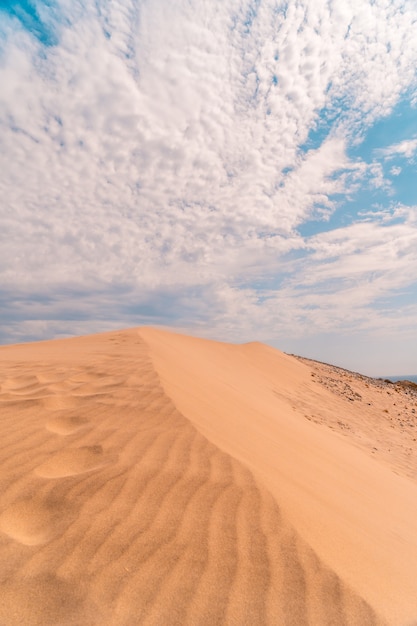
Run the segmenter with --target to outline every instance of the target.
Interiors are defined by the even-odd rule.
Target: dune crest
[[[312,399],[328,399],[327,392],[311,382],[311,367],[258,343],[238,347],[203,341],[151,329],[134,329],[85,337],[0,348],[0,624],[46,626],[217,625],[342,625],[405,624],[417,615],[406,595],[412,587],[407,574],[415,539],[407,534],[409,509],[400,508],[399,541],[387,544],[387,555],[400,582],[390,580],[396,593],[400,584],[406,585],[401,599],[375,598],[387,571],[376,572],[373,583],[365,585],[363,572],[353,577],[346,554],[338,555],[340,538],[347,540],[341,551],[351,550],[360,570],[366,558],[373,557],[376,568],[386,564],[375,548],[362,555],[363,537],[353,546],[352,538],[327,499],[344,515],[346,506],[365,507],[364,498],[372,474],[360,449],[342,441],[339,435],[311,422],[298,412]],[[340,484],[340,467],[324,501],[320,489],[333,456],[326,457],[333,446],[341,455],[352,452],[352,470],[364,472],[364,494],[352,494],[352,478]],[[396,500],[412,495],[413,482],[396,476],[403,490]],[[401,541],[405,573],[400,570],[392,552]],[[382,521],[377,540],[384,540],[393,519]],[[360,525],[370,510],[359,511],[347,523]],[[328,517],[321,543],[315,534],[325,512]],[[306,475],[308,455],[315,457],[317,474]],[[336,497],[332,489],[338,487],[343,492]],[[311,451],[319,446],[319,459]],[[373,458],[370,466],[381,467]]]
[[[322,562],[391,624],[409,624],[417,621],[417,483],[392,471],[393,457],[386,464],[371,457],[375,447],[372,438],[359,445],[354,432],[343,431],[343,435],[323,427],[329,419],[347,419],[354,424],[361,418],[369,417],[378,438],[385,427],[385,435],[390,441],[392,425],[381,421],[380,433],[374,413],[367,413],[363,406],[352,408],[351,401],[316,383],[314,366],[261,344],[229,345],[147,328],[140,331],[149,346],[153,361],[164,388],[179,410],[211,441],[251,470],[260,482],[268,488],[293,526]],[[370,392],[364,382],[361,388],[364,397]],[[375,415],[384,410],[378,404]],[[317,417],[317,424],[311,421],[311,414]]]

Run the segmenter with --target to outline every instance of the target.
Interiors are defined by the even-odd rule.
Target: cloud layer
[[[411,159],[416,149],[415,135],[378,149],[369,161],[352,152],[376,121],[390,115],[401,100],[416,100],[417,10],[413,2],[394,0],[222,1],[119,0],[97,3],[60,0],[55,3],[36,2],[1,16],[0,47],[0,189],[1,193],[0,282],[4,296],[2,339],[35,337],[146,322],[203,328],[221,338],[243,339],[255,336],[279,342],[279,337],[355,327],[377,329],[400,321],[395,299],[416,288],[416,206],[396,202],[384,166],[401,168],[395,157]],[[357,206],[353,213],[345,203],[357,201],[361,189],[385,189],[384,206]],[[392,170],[392,181],[401,172]]]

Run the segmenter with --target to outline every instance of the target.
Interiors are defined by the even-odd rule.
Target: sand
[[[228,345],[149,328],[143,328],[70,339],[0,347],[0,626],[97,625],[308,625],[417,624],[417,395],[414,389],[373,380],[334,367],[290,356],[261,344]]]

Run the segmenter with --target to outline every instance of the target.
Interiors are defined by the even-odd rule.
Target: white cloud
[[[417,151],[417,138],[414,139],[404,140],[396,144],[394,144],[385,148],[377,150],[378,154],[379,154],[384,158],[389,160],[395,157],[402,157],[407,159],[411,159]]]
[[[224,283],[211,286],[210,292],[205,291],[197,310],[210,309],[211,332],[215,331],[220,338],[238,340],[245,335],[279,344],[278,338],[286,339],[333,332],[352,333],[369,332],[382,333],[384,328],[391,338],[396,335],[415,337],[415,318],[412,313],[417,313],[415,278],[417,270],[417,208],[399,206],[388,212],[375,213],[373,221],[364,220],[307,238],[300,257],[281,262],[274,275],[255,288],[250,285],[241,286]]]
[[[403,231],[362,224],[307,240],[299,235],[298,227],[311,218],[328,220],[343,194],[352,194],[365,179],[381,189],[388,189],[380,164],[349,159],[348,148],[374,120],[390,111],[405,91],[415,88],[417,8],[399,1],[328,0],[253,3],[245,0],[214,3],[122,0],[114,2],[59,3],[65,19],[57,27],[58,45],[44,48],[36,38],[10,28],[1,52],[0,79],[0,190],[2,195],[0,243],[0,282],[3,288],[30,296],[61,294],[49,304],[59,320],[72,305],[92,320],[92,328],[102,323],[96,311],[107,306],[109,324],[134,322],[149,306],[158,320],[158,298],[165,293],[178,313],[175,323],[194,317],[222,331],[276,328],[282,332],[297,318],[300,328],[312,319],[323,325],[318,308],[326,309],[324,298],[308,296],[305,290],[344,274],[366,280],[359,267],[373,269],[380,261],[385,267],[394,243],[383,239],[387,233],[407,249],[401,265],[394,254],[395,266],[405,272],[415,267],[406,233],[414,244],[414,226],[405,221]],[[121,302],[143,304],[142,313],[124,313]],[[281,285],[280,293],[253,286],[255,282]],[[38,306],[32,318],[45,319],[46,309]],[[411,142],[399,149],[395,154],[409,155]],[[127,287],[123,296],[116,295],[119,284]],[[340,261],[328,262],[331,250]]]
[[[376,161],[374,161],[368,166],[367,171],[369,178],[369,183],[371,187],[378,189],[384,189],[386,192],[391,193],[391,182],[385,178],[383,169],[382,164]]]

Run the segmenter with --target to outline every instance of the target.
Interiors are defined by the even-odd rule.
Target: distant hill
[[[410,381],[416,383],[417,383],[417,375],[405,375],[401,376],[392,376],[386,377],[393,382],[404,381]]]

